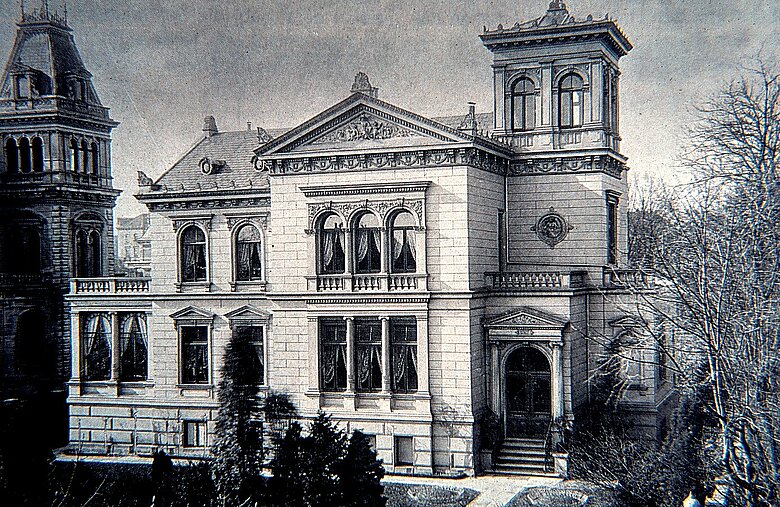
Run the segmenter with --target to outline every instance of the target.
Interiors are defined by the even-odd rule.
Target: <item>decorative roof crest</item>
[[[368,75],[363,72],[358,72],[355,77],[355,80],[351,88],[351,93],[361,93],[369,96],[373,98],[378,98],[378,88],[371,85]]]
[[[63,12],[61,15],[58,10],[50,11],[48,0],[41,0],[40,7],[28,10],[24,0],[20,0],[20,23],[32,23],[47,22],[62,28],[68,28],[67,19],[67,4],[63,1]]]

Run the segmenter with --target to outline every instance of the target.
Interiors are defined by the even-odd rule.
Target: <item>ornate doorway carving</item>
[[[506,433],[507,437],[543,437],[546,433],[550,422],[552,409],[551,402],[551,366],[546,356],[535,347],[525,346],[517,348],[510,353],[505,363],[505,413]]]

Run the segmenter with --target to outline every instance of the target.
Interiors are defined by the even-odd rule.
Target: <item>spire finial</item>
[[[68,15],[67,0],[63,0],[63,8],[64,24],[67,25],[68,23]]]

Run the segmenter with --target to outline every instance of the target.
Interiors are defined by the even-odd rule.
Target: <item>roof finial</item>
[[[48,18],[49,14],[49,9],[48,0],[42,0],[41,3],[41,14]]]
[[[20,18],[23,23],[25,16],[25,4],[24,0],[20,0]]]
[[[356,76],[355,75],[355,80],[351,88],[351,93],[361,93],[369,96],[373,98],[378,98],[378,88],[371,85],[368,75],[362,72],[358,72]]]
[[[68,23],[68,15],[67,0],[63,0],[63,10],[64,24],[67,25]]]

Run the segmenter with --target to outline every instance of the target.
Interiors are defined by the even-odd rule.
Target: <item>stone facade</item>
[[[110,276],[113,272],[113,209],[118,193],[111,185],[110,134],[116,125],[100,102],[88,72],[79,55],[67,20],[44,5],[38,10],[23,12],[8,62],[0,79],[0,233],[4,241],[0,249],[0,306],[2,310],[2,334],[0,338],[0,394],[19,397],[40,390],[61,390],[70,376],[70,318],[64,300],[72,276]]]
[[[627,184],[625,158],[618,152],[618,62],[632,47],[613,20],[575,20],[561,2],[552,2],[544,17],[515,27],[486,30],[481,39],[494,56],[495,105],[493,115],[476,114],[472,107],[463,118],[428,119],[383,101],[363,73],[358,75],[349,96],[303,124],[283,131],[220,132],[213,117],[206,118],[203,139],[156,182],[140,173],[138,199],[150,209],[151,278],[75,279],[68,299],[72,307],[72,375],[69,395],[71,448],[108,457],[128,454],[147,455],[160,446],[176,456],[205,457],[213,437],[223,348],[234,335],[248,336],[256,347],[265,390],[288,392],[305,420],[325,410],[344,426],[374,435],[376,449],[390,471],[423,474],[478,470],[482,419],[491,412],[497,415],[506,436],[550,443],[560,429],[576,422],[590,395],[590,383],[606,342],[624,333],[638,332],[628,310],[639,275],[625,269]],[[649,432],[658,429],[670,383],[659,382],[658,371],[635,371],[626,402]]]

